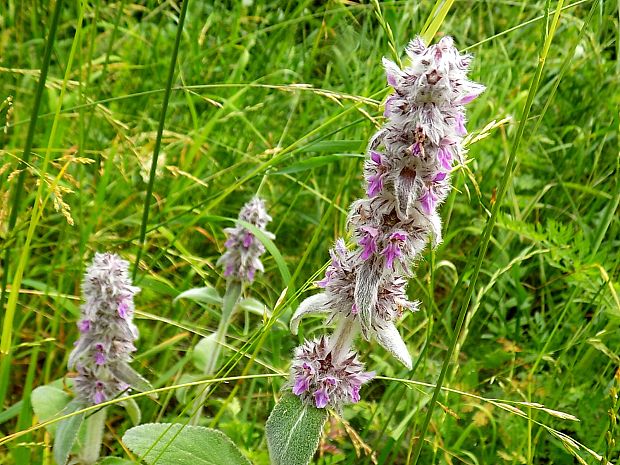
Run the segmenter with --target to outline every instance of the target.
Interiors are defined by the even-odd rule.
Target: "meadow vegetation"
[[[52,439],[30,407],[33,388],[52,383],[66,385],[68,357],[78,336],[81,278],[96,252],[113,251],[135,265],[137,350],[132,366],[158,390],[158,396],[137,395],[142,422],[187,422],[197,390],[174,387],[187,380],[196,381],[191,348],[217,329],[221,306],[174,298],[187,289],[209,285],[223,294],[227,284],[217,261],[224,251],[225,234],[242,205],[258,193],[266,201],[275,240],[262,259],[266,269],[246,292],[253,298],[233,319],[215,378],[231,378],[209,384],[200,424],[224,431],[253,464],[269,464],[264,425],[287,379],[292,350],[306,338],[326,333],[324,318],[308,318],[294,337],[287,328],[292,312],[322,276],[333,240],[346,234],[346,210],[352,201],[364,195],[361,173],[367,140],[382,123],[383,101],[388,92],[381,57],[397,60],[407,43],[421,32],[454,38],[457,48],[475,54],[470,77],[488,89],[468,107],[467,161],[453,172],[454,189],[441,209],[444,241],[436,250],[427,249],[409,285],[409,298],[421,300],[420,312],[407,314],[398,327],[413,357],[412,371],[400,365],[375,342],[356,341],[376,378],[364,386],[361,401],[330,417],[314,462],[318,464],[412,464],[417,437],[426,431],[418,464],[614,464],[620,457],[617,393],[620,389],[619,178],[619,3],[601,0],[547,1],[370,2],[298,1],[189,2],[177,50],[175,43],[182,2],[146,0],[62,2],[35,126],[31,121],[56,2],[4,0],[0,6],[0,277],[4,280],[0,378],[0,464],[49,464]],[[113,405],[105,423],[103,455],[139,461],[120,441],[132,422],[123,409]],[[422,426],[445,359],[449,361],[428,427]],[[178,51],[170,94],[165,92],[170,65]],[[167,105],[162,134],[157,135],[163,108]],[[157,167],[150,164],[155,149],[159,152]]]

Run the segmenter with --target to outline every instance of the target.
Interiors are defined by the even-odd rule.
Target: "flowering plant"
[[[331,258],[323,280],[316,283],[324,291],[303,300],[291,319],[291,331],[296,334],[300,320],[311,312],[325,314],[329,322],[336,321],[335,333],[304,344],[295,350],[289,387],[301,399],[300,409],[333,407],[339,411],[345,404],[358,402],[360,386],[371,379],[375,373],[365,371],[353,347],[354,338],[360,331],[365,339],[373,338],[407,368],[412,368],[411,356],[395,325],[406,311],[416,311],[420,303],[409,301],[406,291],[407,279],[413,275],[413,266],[430,240],[434,246],[441,242],[441,219],[437,209],[451,191],[450,176],[454,162],[463,160],[462,136],[466,135],[464,106],[482,93],[485,87],[466,78],[471,56],[459,54],[450,37],[444,37],[436,45],[428,46],[419,38],[414,39],[406,49],[410,64],[402,70],[390,60],[383,59],[388,84],[394,89],[385,102],[386,123],[370,140],[364,165],[366,197],[355,201],[350,207],[347,224],[355,243],[355,248],[349,248],[343,239],[338,239],[330,252]],[[279,430],[275,424],[283,413],[277,405],[267,425],[268,435],[277,436]],[[273,437],[269,443],[272,456],[282,457],[278,437]]]
[[[74,370],[72,382],[76,398],[72,400],[54,385],[42,386],[33,391],[33,407],[38,414],[56,410],[62,415],[76,412],[86,407],[94,406],[116,398],[121,398],[120,405],[127,409],[135,424],[140,422],[140,410],[135,400],[123,397],[132,388],[142,391],[152,390],[152,386],[130,366],[132,354],[136,349],[134,343],[138,337],[138,330],[133,322],[134,310],[133,296],[141,290],[132,284],[128,271],[129,263],[113,253],[96,253],[92,263],[86,271],[82,284],[82,293],[85,301],[81,308],[81,318],[77,324],[80,335],[69,357],[68,368]],[[54,456],[57,463],[65,465],[73,453],[78,463],[93,464],[99,459],[107,408],[103,407],[87,415],[80,413],[61,421],[54,430]]]

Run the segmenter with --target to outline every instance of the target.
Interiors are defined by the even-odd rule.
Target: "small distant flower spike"
[[[467,72],[472,56],[459,54],[451,37],[444,37],[435,45],[427,46],[420,37],[415,39],[406,48],[411,64],[403,69],[388,59],[383,59],[387,82],[394,90],[385,103],[386,124],[370,138],[364,168],[367,197],[354,201],[350,208],[347,223],[357,247],[350,251],[341,238],[330,252],[331,261],[326,270],[324,279],[316,283],[323,291],[303,301],[291,319],[291,330],[296,334],[301,318],[311,313],[327,315],[328,322],[338,321],[334,334],[305,343],[295,351],[290,386],[294,394],[319,408],[330,406],[338,408],[347,403],[359,401],[359,387],[373,376],[366,373],[352,348],[354,337],[360,330],[366,339],[374,338],[382,347],[408,368],[412,368],[412,359],[395,325],[406,311],[417,311],[419,303],[407,300],[406,278],[413,275],[413,265],[429,242],[434,246],[441,242],[441,219],[437,209],[451,191],[450,176],[454,161],[462,162],[464,151],[461,145],[462,137],[467,134],[464,106],[483,92],[485,87],[468,79]]]
[[[217,263],[223,266],[225,276],[243,282],[253,282],[256,271],[265,271],[259,257],[265,252],[265,248],[261,241],[256,239],[253,233],[239,223],[233,227],[224,229],[227,235],[227,239],[225,243],[226,251],[220,258]],[[266,226],[273,219],[268,214],[263,200],[255,196],[243,206],[239,213],[238,218],[255,226],[269,238],[274,239],[274,235],[266,230]]]
[[[69,358],[69,369],[75,369],[78,373],[74,381],[76,396],[86,404],[98,404],[117,396],[130,387],[122,373],[127,373],[135,349],[134,342],[138,337],[138,331],[133,322],[134,308],[133,297],[140,289],[132,285],[128,270],[129,264],[117,255],[110,253],[97,253],[87,270],[82,283],[82,291],[85,302],[81,307],[82,317],[78,324],[80,336]]]

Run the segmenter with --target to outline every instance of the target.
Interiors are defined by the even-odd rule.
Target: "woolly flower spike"
[[[340,238],[336,243],[323,280],[317,283],[324,291],[303,300],[291,319],[291,331],[296,334],[301,317],[311,313],[326,313],[329,322],[338,317],[338,323],[334,335],[307,343],[297,350],[293,368],[293,392],[308,399],[313,398],[316,406],[323,406],[334,399],[354,398],[338,388],[346,384],[329,371],[338,364],[329,358],[331,344],[340,348],[338,353],[349,353],[355,334],[360,330],[366,339],[373,338],[408,368],[412,368],[412,359],[395,325],[405,309],[416,310],[418,304],[407,299],[405,278],[413,275],[412,265],[431,239],[434,246],[441,242],[441,222],[438,209],[451,190],[450,173],[455,160],[459,162],[463,159],[462,136],[466,134],[464,106],[484,91],[484,87],[467,79],[467,72],[471,57],[459,53],[450,37],[444,37],[437,45],[427,46],[419,38],[412,41],[407,50],[412,65],[402,69],[392,62],[384,59],[388,85],[394,89],[385,106],[386,125],[370,138],[364,169],[367,197],[356,201],[351,205],[348,217],[348,226],[357,245],[357,249],[349,250]],[[323,365],[308,361],[324,360]]]
[[[128,272],[128,262],[111,253],[96,253],[92,265],[87,269],[82,285],[82,291],[85,301],[81,308],[83,316],[77,325],[81,335],[69,357],[69,369],[76,369],[78,374],[74,382],[77,397],[87,404],[98,404],[117,396],[128,388],[132,381],[139,378],[128,365],[131,360],[131,355],[136,349],[133,343],[138,337],[138,331],[133,322],[134,306],[133,297],[140,289],[132,285]]]
[[[235,227],[223,230],[227,233],[227,240],[224,246],[228,249],[220,258],[216,264],[224,266],[224,275],[243,282],[253,282],[257,270],[263,272],[264,268],[259,258],[265,251],[264,245],[247,229],[238,223]],[[238,218],[255,226],[263,232],[269,239],[275,239],[274,235],[266,230],[266,225],[273,219],[267,213],[263,199],[254,197],[241,208]]]
[[[368,197],[352,204],[349,222],[366,262],[356,271],[355,307],[359,310],[361,329],[366,336],[373,326],[381,325],[383,320],[378,309],[379,296],[382,282],[393,282],[396,276],[412,276],[412,264],[419,256],[431,237],[435,245],[441,241],[441,223],[437,208],[445,200],[451,189],[449,174],[454,160],[462,160],[461,138],[466,134],[464,104],[471,102],[484,90],[483,86],[467,79],[467,70],[472,57],[458,53],[451,37],[444,37],[438,44],[428,47],[418,37],[406,49],[412,64],[402,70],[394,63],[384,58],[388,84],[395,90],[386,103],[387,123],[370,141],[364,172],[368,187]]]
[[[364,372],[364,366],[359,360],[355,352],[349,350],[340,354],[330,347],[330,337],[324,336],[312,341],[307,341],[301,346],[296,349],[291,371],[293,393],[299,396],[305,401],[313,404],[318,408],[332,407],[340,410],[344,404],[358,402],[360,398],[359,392],[362,385],[374,377],[374,372]]]

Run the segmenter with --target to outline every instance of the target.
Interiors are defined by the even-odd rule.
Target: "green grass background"
[[[620,66],[618,62],[619,11],[617,2],[465,1],[443,3],[446,16],[441,22],[441,3],[409,1],[372,3],[299,1],[189,2],[179,48],[147,224],[142,220],[151,163],[181,8],[178,1],[64,1],[27,164],[21,164],[55,2],[4,0],[0,5],[0,230],[1,275],[9,284],[2,307],[5,329],[12,290],[16,298],[13,322],[3,334],[0,368],[0,433],[21,435],[0,442],[0,464],[50,463],[50,438],[37,425],[28,402],[32,388],[66,376],[66,359],[77,336],[81,277],[95,251],[114,251],[134,263],[140,249],[140,227],[146,225],[146,238],[137,272],[139,348],[135,367],[157,387],[173,387],[190,368],[190,351],[200,337],[216,329],[218,308],[171,302],[180,291],[209,283],[224,292],[225,283],[215,263],[223,249],[224,229],[245,201],[258,192],[268,203],[278,254],[265,256],[266,271],[249,291],[285,321],[328,259],[328,246],[345,231],[346,208],[363,193],[361,170],[365,142],[382,122],[381,100],[388,94],[380,57],[396,54],[438,14],[436,38],[452,34],[458,47],[475,54],[471,76],[488,90],[468,107],[469,131],[485,135],[469,145],[468,162],[454,173],[454,190],[442,209],[445,242],[436,250],[426,252],[409,287],[410,298],[422,300],[422,312],[406,316],[400,325],[416,364],[408,372],[373,342],[359,341],[358,347],[369,368],[392,380],[378,379],[363,389],[362,401],[330,422],[315,463],[370,464],[374,456],[380,464],[409,464],[443,361],[449,356],[460,308],[468,310],[443,385],[437,399],[419,464],[598,464],[597,453],[614,463],[620,449],[610,388],[620,386],[620,341],[618,119]],[[286,378],[259,376],[217,385],[208,398],[203,423],[225,431],[255,464],[268,464],[263,426]],[[302,339],[324,332],[322,319],[307,319],[298,338],[274,320],[240,314],[234,323],[221,375],[246,376],[287,372],[291,351]],[[184,407],[171,389],[155,400],[139,398],[144,421],[180,421]],[[113,409],[107,423],[104,454],[127,457],[119,438],[130,425],[122,409]],[[25,180],[20,204],[14,201],[21,172]],[[493,209],[488,249],[481,248]],[[17,212],[16,225],[9,229],[11,210]],[[21,263],[24,277],[13,287]]]

